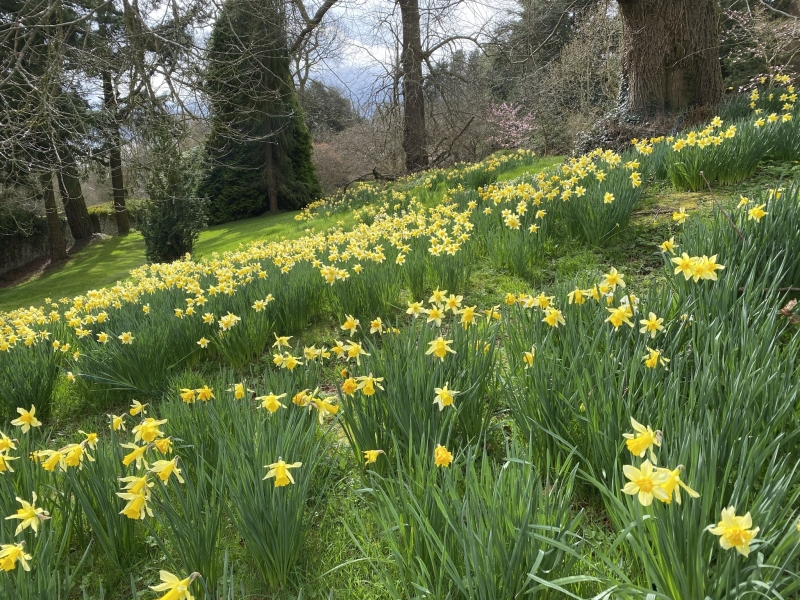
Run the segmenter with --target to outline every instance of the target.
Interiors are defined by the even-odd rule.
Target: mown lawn
[[[64,265],[47,270],[31,280],[16,286],[0,290],[0,312],[41,304],[46,297],[56,298],[79,295],[89,290],[110,286],[128,277],[130,271],[146,263],[144,242],[140,233],[133,231],[130,235],[98,241],[79,252]],[[220,253],[237,250],[241,246],[258,239],[276,240],[302,236],[306,227],[293,220],[297,212],[292,211],[273,216],[268,214],[253,218],[210,227],[202,232],[195,248],[195,257],[209,257],[214,252]],[[334,225],[335,219],[321,219],[314,223],[313,229],[317,230]]]
[[[89,290],[110,286],[128,277],[130,271],[146,263],[144,242],[140,233],[134,232],[125,237],[117,237],[96,242],[79,252],[64,265],[45,271],[34,278],[19,285],[0,290],[0,311],[43,304],[45,298],[71,297],[82,294]],[[354,220],[351,214],[317,218],[310,225],[295,221],[296,210],[273,215],[267,214],[257,217],[210,227],[201,233],[193,254],[197,257],[210,257],[214,252],[221,253],[238,250],[242,246],[256,240],[269,240],[292,239],[304,235],[308,229],[321,231],[337,224],[347,227],[353,226]],[[537,171],[556,165],[563,161],[563,157],[540,158],[533,166],[521,166],[499,175],[498,180],[502,181],[517,177],[533,169]]]

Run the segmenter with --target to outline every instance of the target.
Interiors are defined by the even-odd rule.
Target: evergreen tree
[[[286,17],[282,0],[227,0],[213,30],[209,48],[207,75],[207,86],[212,114],[212,131],[206,143],[207,171],[198,193],[208,198],[208,217],[211,224],[259,215],[268,210],[301,208],[320,195],[320,189],[311,157],[312,142],[292,84],[286,32]]]

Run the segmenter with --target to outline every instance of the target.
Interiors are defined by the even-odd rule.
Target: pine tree
[[[212,114],[212,131],[206,143],[206,174],[198,192],[209,199],[208,216],[211,224],[255,216],[270,210],[301,208],[320,195],[320,189],[313,163],[311,138],[297,100],[291,77],[286,32],[286,17],[281,0],[227,0],[217,21],[210,41],[207,76],[207,86]]]

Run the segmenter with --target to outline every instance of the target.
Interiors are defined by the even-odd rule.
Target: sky
[[[324,59],[312,72],[312,77],[328,85],[332,85],[349,94],[356,105],[366,101],[374,87],[397,57],[397,37],[399,13],[395,3],[390,0],[339,0],[340,4],[335,7],[326,15],[341,41],[341,46],[333,57]],[[446,0],[421,0],[421,9],[431,44],[453,34],[473,36],[485,40],[488,32],[501,21],[510,18],[517,3],[513,0],[496,0],[490,4],[483,0],[450,1]],[[472,41],[458,40],[434,53],[434,58],[444,58],[450,50],[461,48],[469,51],[477,47]],[[440,22],[433,22],[432,15],[444,14]],[[439,10],[425,11],[432,6]]]

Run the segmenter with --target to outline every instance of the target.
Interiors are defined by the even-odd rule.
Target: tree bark
[[[130,229],[129,217],[125,202],[123,172],[122,174],[121,144],[120,128],[117,119],[117,105],[110,72],[102,71],[104,98],[104,105],[109,114],[110,121],[109,136],[109,162],[112,185],[113,203],[117,227],[119,235],[125,235],[129,233]]]
[[[719,0],[618,0],[624,28],[623,72],[621,102],[628,114],[646,118],[660,114],[680,112],[691,107],[712,109],[720,100],[724,91],[719,56]]]
[[[423,54],[421,43],[419,0],[398,0],[401,13],[402,31],[402,41],[401,64],[403,72],[402,88],[403,98],[403,147],[406,157],[406,171],[411,172],[427,167],[428,159],[426,146],[425,115],[422,68]]]
[[[93,233],[90,219],[83,195],[80,180],[72,166],[66,166],[58,174],[58,185],[68,223],[73,237],[76,241],[78,240],[90,238]]]
[[[278,198],[276,186],[276,177],[275,177],[272,142],[267,139],[266,146],[265,171],[268,200],[269,210],[272,214],[278,212]]]
[[[61,227],[61,223],[58,213],[55,196],[53,188],[52,173],[49,171],[39,176],[43,187],[45,212],[50,246],[50,257],[53,262],[64,260],[67,258],[66,243]]]

